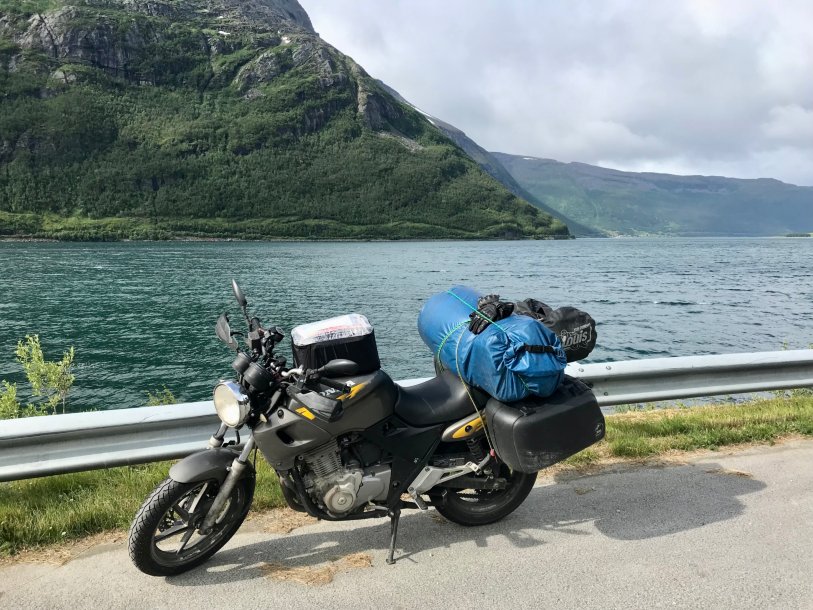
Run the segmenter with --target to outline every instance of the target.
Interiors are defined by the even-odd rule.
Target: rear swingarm
[[[502,490],[507,487],[507,481],[503,478],[490,478],[486,479],[469,475],[452,479],[438,485],[434,488],[472,489],[475,490],[486,490],[491,491]]]

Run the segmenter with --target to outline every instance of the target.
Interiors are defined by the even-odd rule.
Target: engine
[[[350,460],[343,464],[338,442],[334,441],[302,456],[310,471],[305,477],[307,489],[317,503],[323,505],[328,512],[335,514],[344,514],[368,502],[386,500],[390,482],[391,469],[387,466],[374,466],[364,469],[358,461]]]

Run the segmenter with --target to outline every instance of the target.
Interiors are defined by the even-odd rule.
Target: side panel
[[[403,493],[425,465],[440,442],[443,426],[435,426],[424,428],[415,428],[394,415],[361,433],[363,437],[382,448],[391,457],[392,463],[391,481],[387,504],[391,508],[397,506]]]
[[[342,400],[344,412],[340,420],[329,423],[317,417],[296,401],[292,401],[289,408],[278,409],[271,413],[266,423],[262,423],[254,428],[254,437],[258,447],[268,462],[277,470],[287,470],[293,467],[295,458],[324,444],[342,434],[353,431],[364,431],[392,414],[397,394],[396,386],[385,372],[378,371],[371,374],[340,380],[352,383],[352,392],[342,396],[326,393],[329,397]]]
[[[333,436],[325,429],[326,423],[316,419],[310,419],[291,410],[280,408],[273,412],[268,418],[267,423],[261,423],[254,428],[253,435],[257,446],[271,466],[278,470],[287,470],[292,468],[296,457],[328,442]]]
[[[452,442],[465,440],[479,433],[484,427],[484,423],[479,413],[474,413],[466,417],[447,427],[444,431],[442,437],[442,442]]]

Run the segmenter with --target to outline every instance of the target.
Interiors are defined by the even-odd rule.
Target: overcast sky
[[[322,38],[359,62],[373,76],[386,82],[424,111],[454,124],[488,150],[590,163],[627,170],[745,177],[774,177],[794,184],[813,185],[813,0],[578,1],[566,0],[300,0]]]

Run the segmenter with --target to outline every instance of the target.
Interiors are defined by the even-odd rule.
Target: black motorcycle
[[[129,555],[143,573],[159,576],[177,575],[206,561],[236,533],[250,509],[256,484],[252,453],[258,449],[278,474],[282,492],[290,508],[330,521],[390,517],[391,531],[387,563],[393,563],[399,518],[403,509],[436,510],[448,520],[464,526],[486,525],[506,517],[526,499],[534,484],[537,472],[603,438],[605,421],[591,391],[579,381],[567,378],[555,396],[505,405],[446,371],[421,384],[402,388],[377,366],[377,353],[370,359],[370,338],[334,339],[306,352],[324,360],[333,355],[354,356],[330,359],[320,366],[307,367],[315,361],[299,350],[293,369],[273,350],[285,337],[278,327],[264,328],[259,319],[248,315],[246,298],[234,281],[233,290],[248,325],[247,349],[240,349],[225,313],[216,324],[216,335],[237,353],[233,366],[238,379],[219,383],[214,390],[214,405],[222,424],[209,441],[209,448],[178,461],[139,509],[129,531]],[[226,431],[246,427],[252,432],[240,451],[225,442]],[[366,342],[366,353],[358,350]]]

